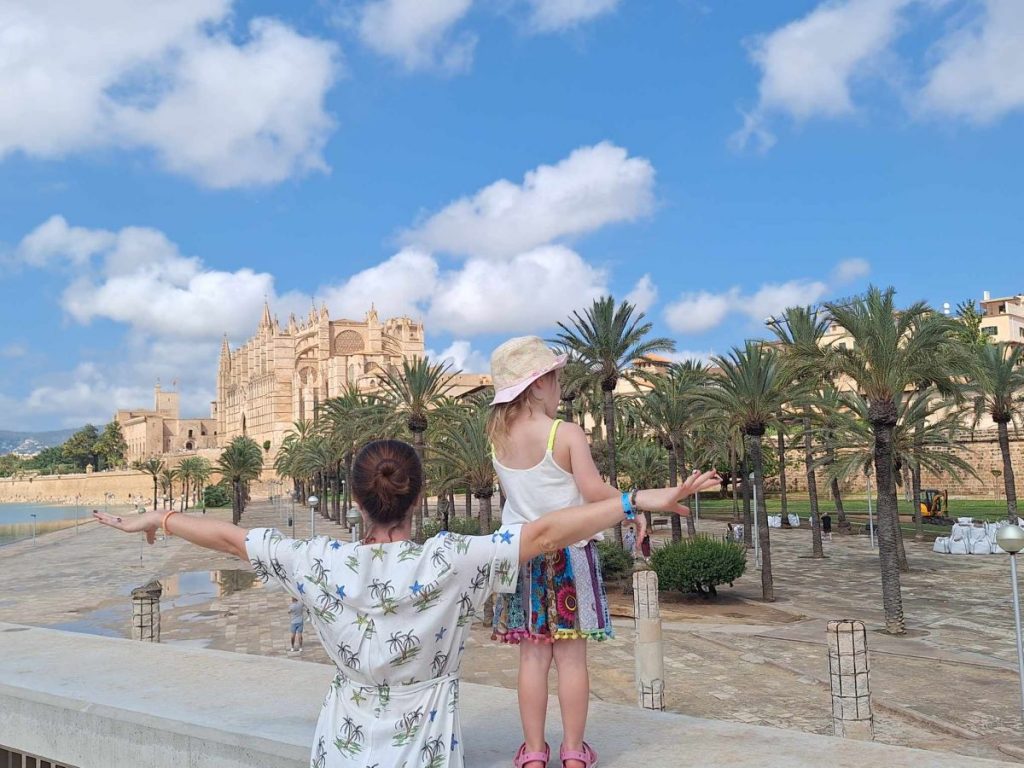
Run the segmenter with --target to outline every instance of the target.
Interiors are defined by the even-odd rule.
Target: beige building
[[[998,298],[991,298],[989,292],[985,291],[980,305],[983,316],[981,330],[996,342],[1009,342],[1015,344],[1024,344],[1024,294],[1018,294],[1013,296]]]
[[[210,418],[180,419],[179,393],[163,391],[158,383],[154,389],[154,409],[138,409],[118,410],[113,419],[120,424],[127,446],[127,461],[132,462],[160,455],[195,451],[206,448],[214,448],[217,444],[217,429],[215,420]]]
[[[408,317],[391,318],[382,322],[373,307],[362,320],[331,319],[326,307],[312,310],[301,325],[293,315],[285,328],[272,316],[269,306],[265,306],[263,316],[255,335],[239,348],[231,351],[226,337],[221,352],[217,383],[217,398],[213,407],[220,446],[244,434],[274,453],[294,423],[301,419],[313,419],[318,405],[351,387],[367,393],[378,390],[387,371],[396,372],[405,360],[424,356],[424,326]],[[450,395],[463,396],[491,385],[489,375],[461,373],[453,379]]]

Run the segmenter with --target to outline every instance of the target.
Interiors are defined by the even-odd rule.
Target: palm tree
[[[987,413],[996,425],[1003,466],[1003,475],[1009,521],[1015,523],[1018,519],[1014,471],[1009,447],[1008,424],[1012,421],[1016,430],[1020,425],[1024,395],[1024,347],[1014,346],[1002,343],[973,347],[974,369],[975,375],[965,388],[965,394],[974,400],[974,426],[979,422],[982,414]]]
[[[194,476],[195,463],[194,462],[196,457],[186,457],[180,461],[177,469],[179,477],[182,481],[182,498],[181,511],[185,511],[188,506],[190,498],[190,482]]]
[[[263,468],[263,452],[259,445],[249,437],[240,436],[233,439],[224,450],[218,460],[217,464],[220,474],[232,484],[232,522],[237,525],[244,510],[248,491],[248,483],[260,476]]]
[[[636,384],[640,377],[631,369],[634,363],[650,354],[675,351],[675,343],[670,339],[662,337],[648,338],[653,326],[633,304],[625,300],[617,306],[612,296],[597,299],[582,313],[574,312],[567,323],[558,322],[559,330],[555,343],[572,352],[583,364],[599,385],[603,398],[605,434],[609,457],[608,483],[617,487],[615,416],[615,389],[621,377]],[[615,526],[615,534],[619,547],[623,545],[621,522]]]
[[[904,635],[905,630],[898,560],[898,511],[894,471],[893,432],[899,421],[898,400],[903,393],[924,383],[935,385],[942,396],[955,390],[953,376],[963,368],[963,356],[954,337],[954,321],[935,313],[923,301],[897,312],[892,287],[885,290],[872,286],[865,295],[844,303],[829,302],[824,306],[834,321],[852,337],[852,347],[840,348],[834,345],[828,351],[830,367],[853,383],[867,402],[867,417],[871,426],[878,515],[878,538],[883,604],[887,632]]]
[[[815,422],[821,431],[825,457],[821,465],[827,469],[836,461],[836,436],[845,423],[847,416],[842,395],[831,383],[827,383],[813,399],[814,404]],[[842,496],[842,491],[839,479],[833,475],[829,475],[830,490],[837,518],[837,531],[842,534],[849,534],[852,530],[846,514]]]
[[[829,319],[811,307],[790,307],[785,310],[781,317],[770,320],[768,325],[780,343],[782,356],[789,378],[805,392],[819,389],[828,378],[827,357],[822,342],[830,324]],[[803,437],[804,459],[810,506],[812,541],[812,556],[816,558],[824,557],[821,535],[819,502],[816,478],[813,436],[811,425],[812,416],[810,404],[805,400],[799,407]]]
[[[174,488],[174,483],[179,476],[177,469],[172,469],[165,466],[160,473],[160,485],[166,499],[170,500],[173,508]]]
[[[449,410],[448,417],[442,421],[430,450],[431,464],[436,468],[439,493],[464,484],[480,503],[480,534],[488,534],[492,529],[492,501],[495,476],[490,446],[486,429],[488,413],[486,407],[477,402],[471,402],[454,410]]]
[[[414,448],[421,461],[425,463],[425,433],[429,425],[428,413],[440,404],[451,388],[453,378],[457,374],[448,363],[431,363],[428,358],[415,357],[411,360],[404,360],[401,371],[387,371],[382,381],[382,395],[405,424],[411,434]],[[421,506],[416,513],[415,530],[416,536],[422,531],[423,511]]]
[[[163,460],[157,457],[151,457],[143,461],[138,461],[134,463],[134,468],[151,476],[153,481],[153,510],[157,509],[157,501],[158,485],[160,477],[166,466]]]
[[[195,484],[195,503],[199,504],[201,499],[203,513],[205,514],[206,505],[205,498],[206,485],[213,473],[213,468],[209,460],[203,457],[194,457],[195,461],[192,468],[192,477]]]
[[[771,568],[770,538],[764,499],[762,438],[769,426],[777,426],[784,408],[790,397],[792,378],[783,366],[775,349],[763,343],[748,340],[743,348],[735,348],[726,356],[715,356],[711,362],[722,369],[712,385],[698,395],[707,402],[711,416],[732,428],[738,428],[744,436],[745,447],[754,476],[754,487],[757,493],[757,531],[762,557],[762,596],[765,601],[774,601],[774,589]]]
[[[671,486],[677,482],[678,472],[686,476],[685,443],[687,433],[693,426],[704,405],[697,395],[700,390],[708,386],[710,375],[706,366],[699,361],[687,360],[670,367],[666,375],[652,379],[652,388],[636,401],[639,418],[658,435],[669,452],[668,459],[668,481]],[[682,541],[682,529],[679,516],[671,515],[672,542]],[[686,520],[688,536],[693,537],[696,533],[693,518],[688,516]],[[640,485],[633,479],[634,487],[645,487]]]

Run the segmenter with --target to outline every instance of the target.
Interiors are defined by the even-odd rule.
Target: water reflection
[[[253,571],[244,569],[230,569],[213,571],[193,571],[183,572],[160,579],[163,589],[161,604],[162,609],[187,607],[207,602],[217,597],[222,597],[253,588],[262,588],[263,584],[258,581]]]

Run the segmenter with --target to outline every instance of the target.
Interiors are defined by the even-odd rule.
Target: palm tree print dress
[[[320,537],[310,540],[292,540],[271,528],[252,529],[245,540],[250,563],[262,581],[275,580],[307,607],[313,628],[338,670],[325,698],[315,731],[311,768],[461,768],[464,764],[458,705],[459,671],[470,625],[490,593],[514,590],[518,578],[520,526],[511,524],[488,536],[465,536],[442,533],[420,545],[410,541],[379,544],[356,544]]]

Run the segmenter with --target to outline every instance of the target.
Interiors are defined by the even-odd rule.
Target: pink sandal
[[[514,768],[523,768],[531,762],[541,762],[546,768],[550,759],[550,747],[546,742],[544,752],[526,752],[526,746],[525,741],[520,747],[516,754],[513,764]]]
[[[564,768],[565,762],[569,760],[576,760],[582,762],[586,768],[595,768],[598,764],[598,755],[584,740],[581,751],[571,750],[566,750],[564,746],[560,747],[560,752],[559,756]]]

